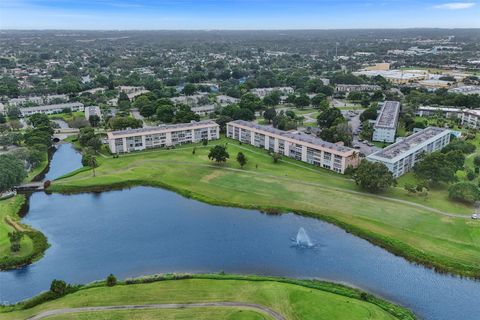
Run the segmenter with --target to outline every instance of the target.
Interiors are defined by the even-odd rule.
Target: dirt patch
[[[23,232],[28,231],[18,223],[12,219],[8,216],[6,216],[5,219],[6,223],[16,230],[16,231],[20,231]]]
[[[207,183],[216,178],[224,175],[225,173],[224,171],[220,170],[214,170],[214,171],[207,175],[202,177],[201,180],[203,182],[207,182]]]

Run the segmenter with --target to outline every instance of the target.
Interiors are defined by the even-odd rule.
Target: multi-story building
[[[450,107],[438,107],[424,106],[420,106],[415,113],[415,115],[423,117],[428,117],[433,116],[439,114],[446,117],[447,118],[457,118],[461,117],[463,113],[462,109],[458,108]]]
[[[88,121],[90,117],[90,116],[97,115],[101,120],[102,116],[101,110],[99,106],[87,106],[89,107],[85,107],[84,112],[85,110],[85,117]]]
[[[444,129],[436,127],[429,127],[413,134],[402,140],[387,147],[382,150],[367,156],[367,160],[374,162],[380,162],[386,165],[389,170],[393,175],[396,178],[410,171],[418,160],[421,154],[434,152],[440,150],[448,144],[449,144],[452,131],[448,129]]]
[[[464,109],[462,112],[461,123],[463,126],[475,129],[479,129],[480,127],[480,110],[476,109]]]
[[[53,102],[65,102],[69,100],[68,96],[64,94],[57,94],[55,95],[37,96],[33,96],[20,98],[16,98],[10,99],[7,103],[9,106],[20,107],[24,106],[28,104],[38,105],[45,104],[49,104]]]
[[[385,101],[382,106],[379,114],[374,125],[373,141],[387,142],[390,143],[395,141],[395,137],[398,120],[400,109],[400,103],[397,101]]]
[[[309,135],[302,134],[283,131],[272,127],[259,125],[249,122],[241,120],[238,120],[227,123],[227,137],[261,148],[305,162],[331,170],[341,173],[344,173],[349,166],[356,167],[359,161],[358,154],[354,149],[337,144],[331,143]]]
[[[72,103],[67,103],[47,105],[31,107],[20,108],[21,113],[23,117],[30,116],[37,113],[50,114],[61,113],[63,110],[68,109],[73,112],[80,111],[84,111],[84,104],[77,102],[70,102]]]
[[[122,153],[142,150],[152,148],[159,148],[181,144],[199,142],[203,140],[210,140],[219,139],[220,135],[219,130],[219,125],[212,120],[169,125],[161,125],[157,127],[142,128],[108,132],[107,137],[110,149],[112,153]]]

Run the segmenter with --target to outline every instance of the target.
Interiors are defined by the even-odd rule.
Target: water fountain
[[[314,246],[310,238],[307,233],[303,227],[300,227],[295,240],[297,246],[300,247],[312,247]]]

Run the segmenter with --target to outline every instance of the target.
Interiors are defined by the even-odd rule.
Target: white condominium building
[[[373,141],[387,142],[390,143],[395,141],[395,137],[398,120],[399,116],[400,108],[400,103],[397,101],[385,101],[382,106],[379,114],[374,125]]]
[[[471,128],[475,129],[479,129],[480,127],[480,110],[478,109],[464,109],[462,113],[461,122],[462,125]]]
[[[212,120],[169,125],[161,125],[157,127],[124,130],[108,132],[107,137],[110,149],[112,153],[120,153],[136,151],[152,148],[158,148],[187,143],[194,143],[199,142],[205,139],[210,140],[219,139],[219,125]]]
[[[241,120],[238,120],[227,123],[227,137],[249,144],[308,163],[341,173],[344,173],[347,166],[356,167],[359,161],[358,154],[354,149],[337,144],[331,143],[309,135],[287,132],[272,127],[259,125],[249,122]]]
[[[50,114],[60,113],[64,111],[62,110],[68,109],[73,112],[80,111],[84,111],[84,104],[77,102],[70,102],[72,103],[67,103],[47,105],[31,107],[20,108],[21,113],[23,117],[30,116],[37,113]]]
[[[389,170],[393,175],[396,178],[410,171],[418,160],[420,155],[423,153],[429,153],[441,150],[445,146],[450,143],[451,130],[434,127],[429,127],[411,135],[403,140],[393,144],[387,147],[382,150],[367,156],[367,160],[374,162],[380,162],[386,165]]]

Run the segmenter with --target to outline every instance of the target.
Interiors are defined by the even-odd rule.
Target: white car
[[[471,218],[474,219],[480,219],[480,214],[472,214]]]

